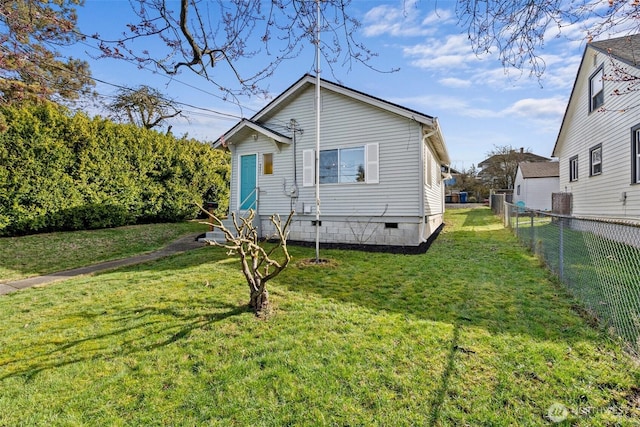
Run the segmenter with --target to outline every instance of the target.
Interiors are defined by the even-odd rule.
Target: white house
[[[552,206],[552,193],[559,192],[559,162],[520,162],[518,166],[516,173],[513,198],[514,203],[522,202],[526,208],[536,210],[551,210]]]
[[[320,151],[319,155],[320,241],[325,243],[420,247],[442,226],[444,209],[444,185],[441,166],[451,163],[437,119],[349,88],[321,79]],[[232,161],[230,211],[242,214],[252,207],[258,212],[260,236],[267,237],[273,232],[269,217],[276,212],[285,218],[294,209],[295,216],[290,228],[289,241],[315,242],[316,233],[315,158],[316,136],[316,115],[315,76],[305,75],[250,119],[242,119],[215,144],[230,149]]]
[[[560,158],[560,191],[572,194],[572,215],[611,218],[640,219],[640,107],[640,93],[636,79],[640,76],[640,35],[635,35],[594,42],[586,46],[552,156]]]

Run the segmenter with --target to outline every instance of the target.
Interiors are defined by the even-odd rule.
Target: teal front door
[[[247,210],[251,208],[256,209],[256,191],[257,161],[257,157],[256,153],[251,155],[246,155],[240,156],[240,203],[239,210]]]

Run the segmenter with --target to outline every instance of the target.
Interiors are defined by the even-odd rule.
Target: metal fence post
[[[531,212],[530,229],[530,246],[533,253],[535,253],[535,248],[534,243],[535,239],[534,224],[534,214],[535,213]]]
[[[559,276],[562,281],[564,278],[564,218],[560,217],[559,220]]]

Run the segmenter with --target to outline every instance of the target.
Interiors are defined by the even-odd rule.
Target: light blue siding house
[[[320,208],[320,241],[325,244],[380,245],[387,247],[423,247],[443,224],[444,202],[444,185],[441,167],[451,163],[437,119],[329,81],[321,80],[321,115],[319,168]],[[315,180],[316,117],[315,76],[305,75],[251,118],[241,120],[216,142],[216,146],[230,150],[232,162],[230,211],[241,215],[250,208],[257,210],[258,228],[262,237],[269,237],[273,230],[269,219],[275,212],[285,218],[293,209],[296,213],[290,229],[289,241],[315,242],[316,211]]]

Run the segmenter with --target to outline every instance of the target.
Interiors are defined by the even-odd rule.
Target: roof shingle
[[[559,177],[559,162],[523,162],[519,164],[523,177],[524,178],[536,178]]]

